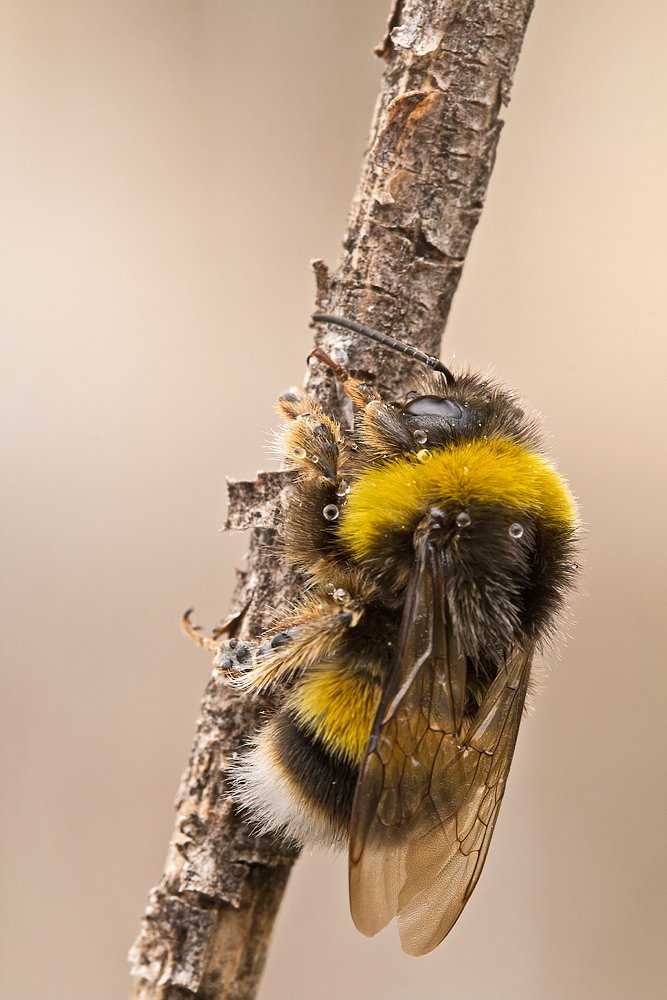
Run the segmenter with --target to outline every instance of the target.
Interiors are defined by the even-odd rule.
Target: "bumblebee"
[[[452,374],[441,362],[350,321],[318,314],[313,321],[349,327],[428,365],[399,405],[384,400],[369,383],[354,379],[319,349],[314,355],[332,367],[355,411],[354,429],[346,432],[307,395],[297,389],[281,396],[278,407],[286,423],[280,444],[286,463],[298,472],[284,499],[284,558],[309,580],[300,600],[238,667],[237,682],[250,691],[271,693],[277,705],[236,767],[234,782],[239,801],[259,829],[301,844],[348,845],[351,912],[358,930],[372,936],[396,916],[403,951],[422,956],[440,943],[455,923],[480,877],[499,810],[523,712],[535,653],[555,631],[564,596],[575,577],[576,507],[566,484],[544,455],[536,422],[525,414],[513,393],[475,373]],[[230,666],[229,648],[217,660]]]

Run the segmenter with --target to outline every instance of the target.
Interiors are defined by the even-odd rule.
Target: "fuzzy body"
[[[235,771],[239,799],[259,828],[300,843],[334,843],[346,840],[358,773],[394,663],[406,593],[415,569],[415,544],[424,521],[437,522],[446,582],[445,602],[468,665],[464,714],[470,721],[510,650],[543,642],[553,631],[564,594],[572,580],[576,508],[567,486],[543,454],[534,422],[527,418],[512,394],[476,375],[462,374],[453,386],[431,373],[398,406],[387,403],[367,384],[347,378],[343,387],[357,407],[355,428],[348,434],[298,390],[283,395],[279,405],[287,424],[280,444],[285,458],[301,472],[284,502],[285,559],[308,576],[311,583],[300,604],[276,626],[239,682],[252,690],[272,690],[279,706]]]

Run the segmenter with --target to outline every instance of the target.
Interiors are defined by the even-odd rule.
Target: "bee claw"
[[[214,639],[202,634],[202,627],[192,623],[191,618],[194,608],[188,608],[182,616],[180,626],[184,635],[189,638],[199,646],[211,652],[218,652],[219,645]]]

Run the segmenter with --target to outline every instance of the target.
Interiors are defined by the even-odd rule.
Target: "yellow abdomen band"
[[[368,672],[359,670],[347,664],[327,664],[310,672],[299,682],[290,699],[291,706],[303,728],[317,738],[329,751],[355,764],[361,760],[368,741],[380,698],[380,684]]]

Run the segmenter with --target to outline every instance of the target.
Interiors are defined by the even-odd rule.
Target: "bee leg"
[[[213,628],[210,636],[204,635],[202,626],[196,625],[192,622],[193,607],[189,609],[182,615],[180,626],[184,635],[193,641],[199,646],[211,652],[218,653],[221,644],[220,640],[233,633],[238,621],[247,609],[249,601],[244,606],[235,610],[220,623]]]
[[[304,391],[294,389],[285,393],[278,399],[278,409],[287,422],[281,438],[281,449],[287,462],[303,471],[310,479],[331,484],[337,483],[339,466],[345,462],[345,438],[339,424],[325,413]]]
[[[228,675],[228,679],[233,682],[237,682],[242,676],[251,671],[258,652],[258,647],[256,643],[241,641],[235,637],[223,642],[218,641],[215,645],[217,651],[213,663],[222,674]]]
[[[411,452],[417,452],[428,446],[423,438],[415,438],[402,414],[392,406],[381,400],[372,400],[365,406],[360,423],[360,434],[366,445],[374,451],[377,456],[399,455]]]
[[[203,634],[201,626],[193,624],[191,617],[194,609],[190,608],[182,615],[180,626],[184,635],[189,638],[202,648],[204,648],[211,652],[217,652],[219,644],[215,641],[215,637],[209,637]]]
[[[339,381],[344,391],[356,406],[363,407],[373,400],[381,400],[381,397],[373,386],[369,383],[352,377],[345,368],[335,363],[323,349],[317,348],[307,357],[319,359],[330,368],[334,375]]]
[[[268,637],[256,648],[254,661],[239,677],[239,685],[247,689],[260,692],[291,684],[294,680],[325,660],[336,656],[346,632],[357,625],[363,613],[360,605],[346,594],[347,600],[343,604],[339,599],[311,597],[292,614],[272,636]]]

